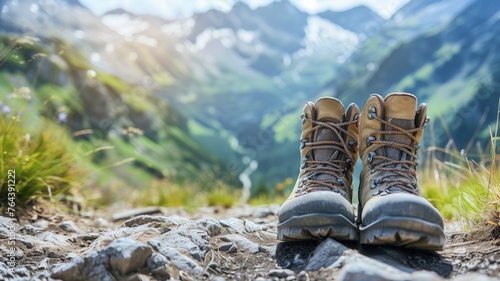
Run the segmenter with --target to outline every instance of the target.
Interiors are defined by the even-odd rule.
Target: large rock
[[[91,281],[106,280],[110,281],[115,280],[113,273],[119,276],[124,276],[130,273],[135,272],[139,269],[146,267],[146,262],[148,258],[152,253],[152,249],[146,245],[129,238],[120,238],[110,244],[107,248],[94,253],[84,258],[75,258],[70,263],[62,264],[52,270],[52,278],[66,280],[87,280]]]
[[[144,244],[138,242],[129,238],[123,238],[117,240],[110,244],[107,250],[107,253],[109,257],[109,264],[111,268],[117,271],[122,275],[128,274],[139,268],[145,267],[147,259],[152,253],[152,248]]]
[[[347,247],[336,241],[330,238],[328,238],[320,244],[314,251],[312,255],[308,260],[306,265],[305,270],[309,271],[313,271],[318,270],[323,267],[327,267],[335,263],[342,255],[344,251],[348,249]]]

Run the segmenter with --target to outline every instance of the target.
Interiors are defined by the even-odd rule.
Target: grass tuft
[[[38,197],[46,198],[51,201],[60,199],[72,189],[76,189],[81,187],[84,171],[76,165],[77,158],[70,147],[70,138],[68,132],[63,128],[43,119],[40,123],[40,128],[28,130],[24,117],[20,117],[18,112],[0,113],[0,174],[7,175],[7,170],[15,170],[16,199],[17,203],[25,204]],[[0,179],[0,203],[6,203],[9,184],[6,176]]]
[[[500,170],[497,164],[500,158],[496,151],[497,146],[500,111],[500,100],[497,116],[496,127],[494,131],[490,129],[490,141],[489,145],[490,157],[481,152],[479,161],[470,160],[463,151],[459,152],[457,148],[453,146],[453,139],[450,139],[450,145],[444,149],[435,147],[427,148],[427,161],[420,181],[423,195],[442,213],[445,218],[461,220],[464,229],[471,231],[478,228],[486,223],[500,227]],[[480,152],[488,150],[480,148]]]

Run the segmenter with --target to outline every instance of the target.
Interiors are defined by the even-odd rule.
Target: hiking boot
[[[352,191],[351,187],[353,170],[357,157],[357,145],[358,129],[357,120],[359,113],[359,108],[354,104],[349,105],[344,113],[344,107],[339,100],[332,98],[321,98],[315,104],[311,102],[307,103],[302,113],[301,156],[301,163],[300,172],[292,193],[282,206],[279,213],[278,234],[278,239],[286,241],[331,237],[340,240],[357,240],[357,228],[354,222],[354,211],[351,202]]]
[[[422,104],[416,110],[417,100],[415,96],[405,93],[391,93],[384,100],[381,96],[374,94],[369,98],[361,114],[359,140],[360,156],[363,166],[360,178],[358,217],[361,221],[360,230],[360,243],[365,244],[382,244],[429,250],[442,250],[444,242],[443,220],[439,212],[421,194],[418,186],[416,169],[418,164],[416,155],[423,135],[424,126],[430,121],[426,116],[427,104]]]

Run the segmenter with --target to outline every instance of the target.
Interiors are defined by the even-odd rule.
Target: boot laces
[[[305,121],[308,121],[315,125],[311,128],[311,133],[317,130],[327,128],[334,132],[339,141],[332,140],[324,141],[305,142],[304,146],[309,146],[311,154],[314,150],[321,150],[330,149],[334,150],[332,156],[333,160],[323,161],[308,159],[306,154],[306,159],[303,160],[305,165],[303,169],[304,174],[296,193],[303,194],[315,191],[319,191],[323,190],[336,192],[345,197],[347,196],[347,188],[344,182],[344,176],[348,169],[348,166],[352,164],[354,160],[351,152],[348,148],[344,138],[342,137],[342,133],[356,140],[356,137],[345,129],[349,125],[357,123],[357,120],[341,123],[327,122],[323,122],[311,119],[304,118]],[[331,177],[319,179],[318,175],[326,175]],[[346,160],[342,160],[342,155],[346,155]]]
[[[386,195],[395,192],[405,192],[417,195],[421,194],[418,188],[417,175],[416,170],[418,165],[416,152],[419,147],[404,144],[392,141],[382,140],[374,140],[370,143],[380,145],[380,147],[392,147],[400,150],[402,156],[399,160],[380,155],[375,155],[371,158],[382,160],[372,164],[372,173],[379,175],[373,182],[372,189],[383,183],[386,185],[372,195]],[[413,133],[424,129],[425,125],[412,129],[404,129],[385,120],[379,117],[374,114],[373,117],[383,124],[392,128],[394,130],[386,130],[376,131],[375,134],[388,135],[394,135],[396,134],[405,135],[411,139],[413,143],[417,144],[417,140]]]

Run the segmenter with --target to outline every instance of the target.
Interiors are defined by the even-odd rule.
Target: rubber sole
[[[358,239],[358,233],[356,225],[344,216],[340,214],[331,214],[314,213],[300,216],[294,216],[283,222],[277,225],[277,235],[279,240],[285,241],[309,240],[314,239],[323,239],[328,237],[344,241],[352,241]]]
[[[384,217],[366,226],[360,226],[360,243],[374,245],[387,245],[433,251],[438,251],[443,250],[445,238],[444,231],[440,225],[416,218],[406,217]]]

